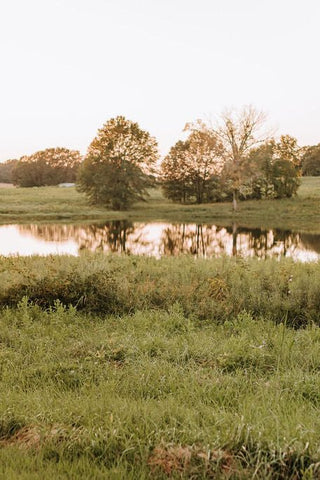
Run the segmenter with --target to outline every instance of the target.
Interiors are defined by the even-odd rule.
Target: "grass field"
[[[155,479],[233,479],[308,480],[320,478],[320,263],[303,264],[289,259],[263,261],[239,258],[196,259],[187,256],[161,259],[86,253],[79,256],[17,257],[0,258],[0,480]],[[238,213],[232,217],[230,204],[190,206],[175,205],[163,199],[159,191],[153,191],[150,200],[125,213],[90,207],[74,189],[47,188],[29,189],[0,189],[0,218],[3,223],[45,221],[107,220],[112,219],[232,222],[319,232],[320,178],[304,178],[297,198],[278,201],[242,202]]]
[[[0,461],[0,478],[8,480],[23,479],[120,479],[211,478],[304,479],[319,478],[320,398],[319,328],[311,325],[305,329],[296,330],[242,313],[222,325],[186,318],[178,304],[167,310],[148,310],[125,316],[96,316],[80,314],[74,308],[64,309],[58,302],[51,310],[45,311],[22,300],[17,309],[4,309],[0,315],[1,346]]]
[[[164,479],[311,479],[320,477],[320,422],[319,417],[320,389],[320,264],[299,264],[289,260],[265,261],[225,258],[197,261],[189,257],[160,259],[87,254],[80,257],[1,257],[0,262],[0,385],[2,394],[0,404],[0,479]]]
[[[0,223],[25,223],[39,221],[53,221],[74,222],[82,220],[93,221],[104,221],[116,219],[126,219],[139,221],[164,220],[175,222],[203,222],[227,225],[235,221],[244,226],[251,227],[282,228],[312,232],[316,233],[320,232],[320,177],[304,177],[297,196],[293,199],[249,201],[241,202],[238,213],[233,214],[230,203],[191,205],[183,205],[175,204],[163,198],[160,190],[152,190],[148,202],[135,204],[132,208],[125,212],[111,211],[101,207],[89,206],[85,197],[72,188],[45,187],[35,188],[14,188],[0,189]]]

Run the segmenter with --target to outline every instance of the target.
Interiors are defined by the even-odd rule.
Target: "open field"
[[[312,324],[305,329],[296,330],[243,312],[221,325],[187,318],[177,304],[166,310],[149,310],[121,316],[79,314],[74,308],[64,309],[58,302],[52,309],[45,311],[22,300],[17,309],[4,309],[0,314],[1,350],[0,362],[2,399],[0,405],[0,478],[8,480],[25,479],[163,479],[167,478],[204,479],[304,479],[319,478],[320,444],[319,390],[320,386],[320,364],[319,355],[320,329]]]
[[[320,232],[320,177],[304,177],[297,196],[292,199],[249,201],[241,202],[237,213],[233,214],[230,203],[191,205],[183,205],[175,204],[163,198],[160,190],[152,190],[148,202],[135,204],[131,209],[125,212],[111,211],[104,208],[88,205],[85,197],[73,188],[43,187],[39,188],[20,188],[0,189],[0,223],[29,223],[37,221],[54,222],[61,221],[65,222],[90,221],[106,221],[116,219],[122,219],[146,221],[151,220],[179,222],[203,222],[227,225],[234,221],[243,226],[252,227],[277,228],[284,228],[316,233]]]
[[[64,256],[0,258],[0,480],[85,479],[262,479],[293,480],[320,478],[320,358],[320,263],[303,264],[286,259],[279,261],[236,258],[196,259],[186,256],[162,259],[98,254],[84,254],[79,257]],[[241,203],[240,211],[232,217],[230,204],[190,206],[173,205],[162,198],[159,191],[153,192],[149,203],[139,204],[130,212],[112,212],[88,206],[76,190],[55,188],[1,190],[0,217],[2,222],[101,220],[120,218],[220,223],[226,220],[248,225],[279,226],[319,232],[320,179],[305,178],[298,197],[291,200]]]

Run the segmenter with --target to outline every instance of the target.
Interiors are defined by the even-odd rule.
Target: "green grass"
[[[116,219],[124,219],[146,221],[198,222],[215,223],[221,225],[228,225],[235,222],[248,227],[282,228],[320,233],[320,177],[303,177],[301,186],[296,197],[291,199],[250,201],[241,202],[237,213],[233,214],[230,203],[194,205],[183,205],[175,204],[163,198],[160,190],[152,190],[148,201],[135,204],[132,208],[125,212],[111,211],[101,207],[89,206],[85,197],[72,188],[44,187],[28,189],[24,188],[0,189],[0,223],[22,223],[40,221],[53,221],[74,222],[82,220],[93,221],[104,221]]]
[[[102,314],[108,313],[121,315],[147,309],[167,309],[178,302],[186,316],[221,323],[232,318],[245,310],[256,318],[264,317],[276,322],[283,321],[294,327],[304,326],[310,322],[320,324],[320,263],[305,264],[287,259],[279,261],[272,259],[261,261],[254,259],[229,258],[195,259],[187,256],[163,258],[159,260],[151,257],[117,256],[98,254],[84,254],[79,257],[65,256],[31,257],[0,257],[0,306],[15,306],[26,296],[33,302],[44,308],[52,306],[57,299],[67,305],[71,304],[78,309],[93,313]]]
[[[0,466],[0,479],[133,479],[289,479],[312,479],[320,476],[320,372],[320,263],[304,264],[289,261],[223,258],[203,260],[186,257],[162,259],[85,254],[79,257],[64,256],[0,258]]]
[[[0,405],[0,479],[69,479],[86,478],[95,479],[234,478],[281,479],[318,478],[320,455],[320,393],[320,362],[319,357],[320,329],[312,324],[305,329],[295,330],[243,312],[222,325],[186,318],[177,304],[166,310],[150,310],[122,316],[95,316],[78,313],[74,308],[65,309],[58,302],[51,310],[45,311],[22,300],[17,309],[4,309],[0,315],[0,384],[2,394]]]
[[[320,359],[320,264],[302,264],[287,260],[264,260],[226,258],[203,260],[186,257],[157,259],[86,254],[78,258],[65,256],[0,258],[0,479],[163,479],[167,478],[204,479],[305,479],[320,478]],[[138,204],[128,212],[114,212],[88,206],[84,198],[72,188],[0,189],[0,219],[2,223],[45,221],[109,220],[123,218],[134,220],[157,220],[223,223],[235,221],[244,226],[267,226],[319,232],[320,179],[304,178],[297,198],[278,201],[242,202],[238,213],[232,217],[230,204],[179,206],[164,200],[159,191],[153,191],[148,203]]]

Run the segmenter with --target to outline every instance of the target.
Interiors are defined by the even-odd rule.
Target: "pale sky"
[[[84,153],[99,128],[111,117],[122,115],[137,122],[158,139],[160,150],[163,154],[178,140],[185,123],[200,118],[214,117],[225,107],[253,104],[267,113],[271,126],[277,127],[277,134],[287,133],[297,137],[300,145],[320,143],[320,0],[0,0],[0,42],[1,64],[0,87],[0,161],[56,146],[77,149]]]

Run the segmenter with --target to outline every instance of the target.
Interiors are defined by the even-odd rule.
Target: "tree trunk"
[[[235,189],[233,191],[233,211],[237,211],[238,195],[238,191],[239,190]]]
[[[232,254],[235,258],[237,255],[237,234],[238,234],[237,230],[238,228],[236,223],[234,222],[233,221],[232,228],[232,246],[233,244],[232,250]]]

